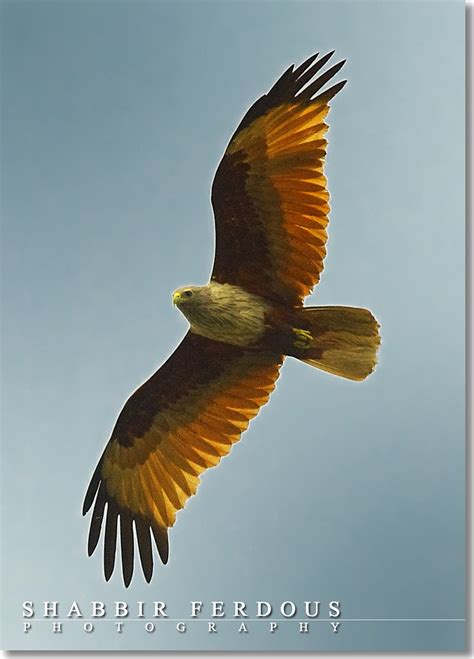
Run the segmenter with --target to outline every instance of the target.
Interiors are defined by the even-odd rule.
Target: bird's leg
[[[308,331],[303,329],[297,328],[293,328],[293,332],[295,336],[294,342],[293,343],[294,347],[301,349],[309,349],[313,340],[312,334]]]

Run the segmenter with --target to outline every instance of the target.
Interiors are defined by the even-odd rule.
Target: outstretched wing
[[[89,556],[96,549],[102,525],[105,520],[104,553],[104,575],[109,579],[114,569],[118,526],[120,530],[121,557],[124,582],[127,587],[133,575],[135,534],[145,579],[150,582],[153,570],[152,534],[162,561],[168,561],[168,528],[174,524],[176,513],[197,490],[200,474],[208,468],[217,465],[222,456],[226,455],[259,410],[267,401],[276,381],[283,358],[274,354],[252,352],[219,342],[215,342],[189,332],[165,364],[131,396],[121,412],[109,441],[91,480],[84,502],[83,515],[95,504],[91,520],[88,546]]]
[[[328,102],[347,82],[342,81],[315,96],[345,63],[339,62],[315,78],[334,53],[319,58],[315,55],[295,69],[290,67],[267,94],[257,100],[244,117],[232,138],[218,167],[212,187],[212,200],[216,229],[216,249],[212,280],[238,285],[253,293],[281,302],[299,306],[319,280],[326,251],[329,198],[323,167],[327,144],[325,136],[328,127],[324,120],[329,110]]]

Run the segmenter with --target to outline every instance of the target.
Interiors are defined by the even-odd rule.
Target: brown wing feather
[[[120,533],[123,578],[126,586],[130,583],[133,572],[134,534],[137,539],[140,559],[145,577],[149,582],[154,568],[150,531],[154,537],[161,559],[165,564],[168,559],[168,528],[174,524],[176,513],[196,491],[201,473],[219,462],[228,452],[268,398],[275,385],[283,357],[273,354],[252,352],[189,333],[164,365],[130,397],[120,414],[110,440],[93,475],[84,503],[84,515],[95,501],[89,536],[89,555],[95,550],[105,517],[104,572],[107,580],[114,570],[118,526]]]
[[[315,75],[331,57],[331,53],[319,59],[315,55],[295,69],[288,69],[270,91],[252,106],[235,132],[217,169],[212,188],[212,199],[216,228],[216,250],[212,280],[239,285],[252,292],[277,301],[299,305],[319,280],[326,251],[329,198],[323,167],[327,144],[325,136],[328,127],[325,120],[329,110],[328,102],[344,85],[346,81],[338,83],[316,97],[312,98],[340,69],[345,62],[340,62],[313,80]]]

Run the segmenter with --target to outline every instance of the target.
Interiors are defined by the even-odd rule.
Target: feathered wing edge
[[[150,519],[145,519],[140,515],[134,512],[132,517],[130,511],[118,505],[116,501],[107,494],[105,481],[101,474],[106,447],[97,465],[92,477],[85,496],[81,514],[86,515],[94,504],[88,539],[88,556],[92,555],[98,544],[105,516],[104,547],[104,559],[103,563],[105,579],[108,581],[112,575],[115,564],[117,537],[117,531],[120,526],[120,542],[122,561],[122,569],[124,581],[126,588],[130,583],[133,575],[134,561],[134,526],[138,546],[140,561],[145,579],[149,583],[152,577],[154,564],[153,560],[152,541],[153,537],[158,553],[163,564],[168,563],[169,553],[168,531]]]
[[[331,67],[314,80],[306,88],[305,86],[330,60],[335,51],[334,50],[318,59],[319,53],[314,54],[296,68],[293,64],[283,73],[273,86],[268,93],[259,98],[249,109],[239,124],[230,141],[242,130],[250,125],[253,121],[279,105],[294,99],[302,101],[328,103],[346,84],[348,80],[342,80],[316,96],[314,95],[322,89],[327,82],[337,74],[347,61],[343,59]]]

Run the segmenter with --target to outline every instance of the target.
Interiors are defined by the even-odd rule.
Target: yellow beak
[[[181,297],[180,293],[176,291],[176,292],[173,293],[172,298],[173,304],[176,305],[178,304],[181,298]]]

